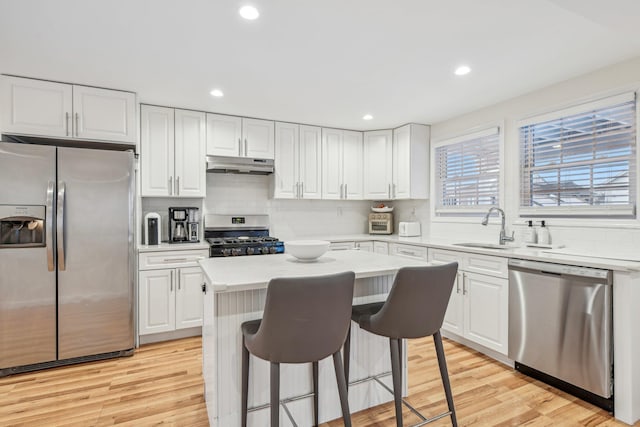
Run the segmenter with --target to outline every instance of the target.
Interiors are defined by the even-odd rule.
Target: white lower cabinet
[[[355,248],[362,251],[373,252],[374,250],[374,242],[372,241],[364,241],[360,242],[355,242]]]
[[[332,242],[331,241],[329,250],[346,250],[355,249],[355,242],[353,241],[345,241],[343,242]]]
[[[456,261],[459,265],[457,278],[454,285],[442,329],[462,337],[505,355],[508,352],[508,263],[506,258],[437,249],[429,249],[429,262],[436,264],[442,264]]]
[[[140,254],[139,289],[139,334],[144,335],[202,326],[203,312],[203,299],[202,286],[204,279],[201,268],[197,264],[197,260],[207,257],[207,251],[193,251],[157,252]],[[167,268],[174,264],[175,268]],[[151,262],[155,260],[164,262]]]

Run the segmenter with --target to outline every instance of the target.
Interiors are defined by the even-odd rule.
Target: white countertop
[[[400,237],[396,235],[386,235],[352,234],[354,235],[317,236],[313,237],[335,242],[354,241],[378,241],[390,243],[408,244],[433,248],[505,257],[588,267],[608,269],[618,271],[640,271],[640,262],[631,259],[640,259],[640,252],[634,257],[629,255],[629,259],[624,259],[627,254],[599,254],[594,250],[590,251],[582,248],[573,248],[545,249],[527,247],[523,245],[501,249],[473,248],[455,245],[456,242],[473,241],[473,239],[458,239],[451,241],[426,237]]]
[[[229,257],[210,258],[199,261],[208,282],[216,292],[224,292],[266,288],[270,279],[278,277],[298,277],[324,275],[347,271],[352,271],[357,275],[355,279],[395,274],[400,267],[411,266],[429,265],[425,262],[401,257],[394,257],[356,250],[345,250],[341,251],[329,251],[315,262],[301,262],[288,254],[279,254],[259,256]]]
[[[139,253],[140,252],[151,252],[172,251],[193,250],[204,249],[208,250],[210,246],[207,242],[189,243],[175,243],[173,244],[164,242],[157,245],[139,245],[137,249]]]

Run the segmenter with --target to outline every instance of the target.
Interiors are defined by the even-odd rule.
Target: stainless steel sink
[[[487,243],[471,242],[469,243],[455,243],[452,245],[474,248],[498,249],[509,249],[514,248],[514,246],[510,246],[497,244]]]

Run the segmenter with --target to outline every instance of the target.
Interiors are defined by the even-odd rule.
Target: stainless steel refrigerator
[[[133,208],[134,189],[133,152],[0,142],[0,376],[69,363],[132,354],[134,345]]]

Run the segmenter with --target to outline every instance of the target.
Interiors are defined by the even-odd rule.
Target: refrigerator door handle
[[[57,239],[58,267],[59,271],[65,271],[66,267],[65,254],[65,242],[64,211],[66,191],[66,185],[62,180],[59,185],[57,204]]]
[[[55,189],[55,183],[49,180],[48,185],[46,199],[46,239],[47,257],[48,271],[55,271],[55,262],[53,242],[53,204]]]

